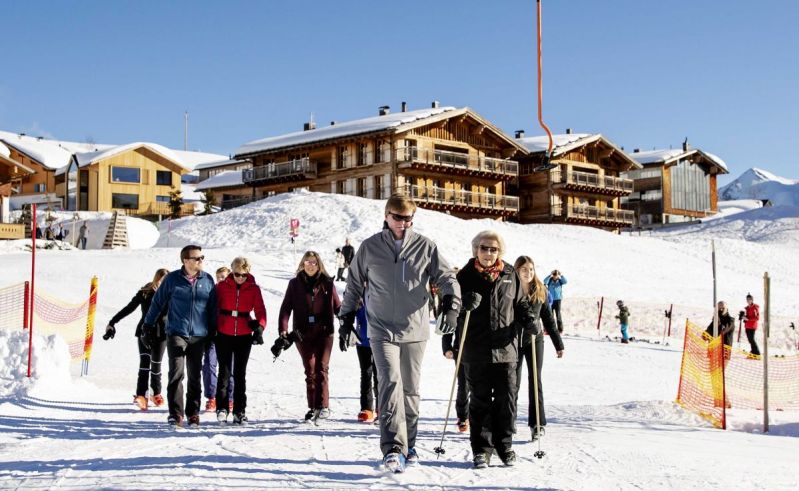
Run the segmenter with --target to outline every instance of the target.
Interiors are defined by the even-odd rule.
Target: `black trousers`
[[[169,359],[169,370],[167,390],[168,407],[170,416],[178,417],[199,415],[199,411],[201,399],[201,377],[203,352],[207,341],[207,337],[194,337],[186,338],[178,336],[167,336],[167,351]],[[184,377],[187,378],[186,402],[184,411]]]
[[[234,387],[233,388],[233,414],[244,414],[246,407],[246,370],[252,346],[252,335],[232,336],[221,334],[217,334],[215,341],[218,364],[218,371],[216,397],[217,408],[228,408],[230,396],[229,384],[231,371],[233,372]]]
[[[469,403],[470,399],[469,394],[469,389],[465,367],[462,363],[457,374],[457,384],[456,403],[455,407],[458,420],[467,420],[469,417]],[[457,356],[455,360],[457,363]]]
[[[536,425],[536,409],[539,413],[539,421],[541,426],[545,426],[547,422],[545,417],[543,392],[541,375],[542,373],[544,350],[544,335],[535,336],[535,343],[529,343],[522,347],[517,365],[517,378],[516,383],[517,399],[522,377],[523,366],[526,362],[527,369],[528,393],[528,426],[533,427]],[[532,353],[533,345],[535,346],[536,362],[536,367],[538,382],[538,406],[536,408],[534,399],[535,392],[532,368]]]
[[[754,355],[761,355],[760,351],[755,339],[756,329],[745,329],[747,338],[749,342],[751,350],[749,351]]]
[[[470,426],[470,440],[473,453],[488,452],[495,450],[501,455],[512,449],[513,427],[516,415],[516,362],[512,363],[469,363],[465,365],[468,384],[470,392],[469,414]]]
[[[142,343],[141,338],[137,338],[140,362],[137,380],[136,396],[145,396],[148,388],[148,380],[152,391],[152,395],[158,395],[162,393],[161,370],[161,363],[166,347],[166,338],[159,338],[157,342],[149,349]]]
[[[338,268],[337,270],[336,281],[343,281],[344,279],[343,273],[345,269],[346,268]]]
[[[555,315],[558,330],[561,334],[563,331],[563,324],[561,310],[561,300],[553,300],[552,307],[552,312],[554,317]]]
[[[357,345],[356,350],[359,362],[360,370],[360,406],[361,410],[376,411],[375,402],[378,398],[377,372],[375,368],[373,356],[371,347]]]

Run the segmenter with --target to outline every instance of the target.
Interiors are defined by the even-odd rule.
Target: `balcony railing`
[[[627,224],[632,224],[634,221],[634,211],[609,208],[600,208],[595,206],[574,204],[565,206],[565,217],[564,214],[564,205],[560,204],[555,204],[552,208],[554,216],[559,216],[567,218],[611,222]]]
[[[441,150],[421,150],[416,147],[403,147],[396,150],[396,157],[398,162],[420,163],[469,170],[488,172],[499,174],[516,176],[518,172],[518,162],[511,160],[481,156],[479,157],[457,152]]]
[[[629,179],[610,176],[600,176],[596,174],[578,171],[564,171],[557,169],[552,172],[552,177],[553,183],[572,184],[617,191],[632,192],[633,188],[633,180]]]
[[[242,170],[242,182],[247,183],[293,176],[297,176],[316,177],[317,167],[316,163],[310,161],[308,157],[280,163],[270,163],[247,169]]]
[[[420,186],[407,184],[398,190],[413,198],[415,202],[467,207],[479,209],[485,209],[514,212],[519,212],[519,198],[514,196],[498,195],[490,193],[480,193],[468,191],[442,188],[430,186]]]
[[[154,216],[158,215],[167,216],[172,216],[172,210],[168,202],[149,202],[140,204],[139,208],[128,208],[118,209],[118,211],[130,216]],[[179,216],[189,216],[194,214],[195,210],[195,205],[191,203],[186,204],[181,204],[178,213]]]

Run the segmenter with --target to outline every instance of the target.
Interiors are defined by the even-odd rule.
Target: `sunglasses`
[[[389,215],[396,221],[405,222],[405,223],[409,223],[413,220],[414,216],[412,215],[405,215],[397,214],[389,211]]]
[[[199,262],[204,260],[205,259],[204,254],[203,256],[189,257],[185,259],[188,260],[192,260],[196,262]]]
[[[486,252],[493,254],[494,254],[498,253],[499,249],[498,247],[492,247],[481,245],[480,244],[479,248],[481,251]]]
[[[234,273],[236,272],[232,273],[235,278],[246,278],[248,275],[248,273]]]

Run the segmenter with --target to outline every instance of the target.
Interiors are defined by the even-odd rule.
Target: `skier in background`
[[[85,250],[86,248],[88,229],[87,221],[83,221],[83,222],[79,230],[78,240],[76,245],[79,245],[81,249]]]
[[[562,286],[566,284],[567,280],[558,269],[554,269],[548,276],[544,278],[543,283],[548,289],[551,297],[551,307],[556,319],[558,332],[563,334],[563,325],[561,309],[562,295]]]
[[[759,315],[759,306],[753,302],[753,298],[751,294],[747,294],[746,298],[747,306],[745,307],[743,319],[747,338],[749,342],[751,355],[760,355],[760,351],[755,339],[756,331],[758,327]]]
[[[629,326],[629,319],[630,313],[628,307],[624,304],[622,300],[618,300],[616,304],[619,309],[619,313],[614,317],[619,320],[620,324],[621,335],[622,335],[621,343],[628,344],[629,342],[628,330]]]
[[[345,245],[340,249],[344,257],[345,264],[345,268],[348,268],[352,261],[355,255],[355,249],[351,244],[349,238],[345,238]]]
[[[343,274],[345,267],[345,259],[340,248],[336,248],[336,256],[335,261],[337,269],[336,278],[335,276],[335,281],[345,281]]]
[[[718,319],[718,335],[723,336],[723,344],[731,348],[733,340],[733,335],[735,327],[735,320],[729,313],[727,305],[725,301],[719,301],[717,305]],[[714,323],[712,320],[705,331],[708,335],[713,336]]]

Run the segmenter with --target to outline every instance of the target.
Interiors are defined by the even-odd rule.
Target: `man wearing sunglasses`
[[[166,331],[169,366],[167,394],[169,414],[168,423],[173,426],[181,426],[186,415],[190,426],[198,426],[201,400],[201,382],[202,360],[205,345],[216,334],[217,304],[214,278],[203,270],[204,257],[200,245],[187,245],[180,252],[182,267],[165,276],[153,299],[143,324],[144,338],[151,338],[155,322],[161,312],[168,310]],[[186,405],[184,409],[183,378],[187,377]]]
[[[378,375],[379,410],[381,434],[380,444],[385,468],[395,472],[403,471],[406,463],[410,465],[418,463],[418,456],[415,449],[420,398],[419,394],[421,365],[430,330],[427,285],[432,281],[443,295],[442,308],[445,318],[441,331],[454,332],[460,307],[460,290],[453,271],[441,254],[434,242],[412,230],[413,220],[416,206],[412,199],[401,194],[393,194],[386,203],[384,229],[363,242],[350,265],[341,313],[340,345],[346,347],[354,329],[355,313],[365,294],[368,324],[367,331]]]

